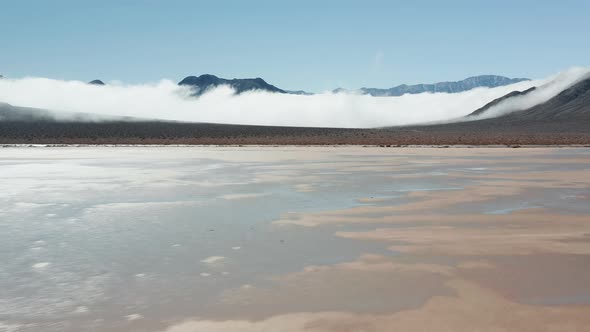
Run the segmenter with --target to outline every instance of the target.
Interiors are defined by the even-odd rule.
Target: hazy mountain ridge
[[[471,90],[475,88],[482,87],[492,88],[502,86],[513,84],[524,81],[531,80],[527,78],[511,78],[495,75],[481,75],[467,78],[460,81],[450,81],[427,84],[421,84],[411,85],[403,84],[388,89],[374,88],[368,88],[364,87],[352,92],[374,96],[401,96],[405,94],[416,94],[428,92],[433,93],[457,93]],[[332,91],[335,93],[346,92],[346,89],[339,88]]]
[[[400,96],[406,94],[417,94],[426,92],[437,93],[458,93],[480,87],[486,87],[491,88],[508,85],[529,80],[528,78],[511,78],[495,75],[481,75],[467,78],[460,81],[455,81],[441,82],[430,84],[423,84],[411,85],[403,84],[389,89],[373,88],[368,88],[364,87],[355,91],[351,91],[341,88],[333,89],[333,93],[351,92],[375,96]],[[281,89],[273,85],[269,84],[261,78],[231,79],[220,78],[214,75],[206,74],[199,76],[188,76],[178,83],[180,85],[187,85],[195,88],[195,95],[200,95],[212,88],[222,85],[227,85],[231,87],[239,94],[248,91],[258,90],[299,95],[312,95],[314,94],[303,90],[292,91]]]
[[[43,109],[26,107],[14,106],[6,103],[0,102],[0,122],[93,122],[97,121],[101,122],[124,121],[130,122],[135,121],[145,121],[147,120],[128,116],[115,116],[78,112],[56,112]],[[161,121],[159,120],[148,120],[151,121]]]
[[[435,93],[439,92],[446,93],[457,93],[470,90],[479,87],[486,87],[490,88],[508,85],[529,80],[528,78],[511,78],[495,75],[481,75],[467,78],[460,81],[455,81],[441,82],[429,84],[422,84],[410,85],[404,84],[391,88],[386,89],[380,88],[370,88],[364,87],[357,90],[350,90],[342,88],[333,89],[331,93],[355,93],[374,96],[400,96],[406,94],[417,94],[427,92]],[[237,95],[247,91],[263,91],[288,94],[301,95],[311,95],[315,94],[304,90],[286,90],[268,83],[263,79],[259,77],[255,78],[241,78],[226,79],[210,74],[203,74],[199,76],[188,76],[181,80],[178,85],[191,87],[194,91],[193,95],[199,96],[212,89],[219,86],[224,85],[228,86],[235,90]],[[106,85],[101,79],[95,79],[87,83],[91,85]],[[4,77],[0,74],[0,79]]]
[[[0,121],[54,121],[55,117],[50,111],[46,110],[32,108],[13,106],[6,103],[0,102]]]

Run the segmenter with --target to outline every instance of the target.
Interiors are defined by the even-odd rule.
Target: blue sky
[[[340,87],[389,87],[403,83],[423,83],[459,79],[478,74],[497,74],[515,77],[543,77],[572,66],[588,66],[590,61],[590,1],[354,1],[223,1],[147,1],[102,0],[98,1],[62,0],[0,0],[0,74],[9,77],[40,76],[61,79],[89,80],[99,78],[106,81],[117,80],[129,83],[151,82],[166,78],[178,81],[185,76],[209,73],[224,77],[260,77],[282,88],[321,91]]]

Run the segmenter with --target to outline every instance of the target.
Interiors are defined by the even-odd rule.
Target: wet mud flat
[[[590,327],[590,148],[415,148],[393,149],[350,147],[15,147],[2,149],[0,157],[0,259],[0,330],[15,331],[354,331],[584,331]]]

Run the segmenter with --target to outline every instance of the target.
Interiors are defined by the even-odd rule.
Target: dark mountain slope
[[[25,122],[29,123],[38,122],[91,122],[98,121],[102,122],[125,121],[139,121],[142,119],[122,116],[110,116],[76,112],[52,112],[48,110],[33,108],[13,106],[9,104],[0,102],[0,122]]]
[[[503,96],[492,101],[480,108],[469,114],[468,116],[474,116],[483,114],[485,112],[492,107],[497,105],[505,100],[509,99],[513,97],[525,95],[537,89],[535,88],[537,87],[532,87],[528,89],[523,91],[513,91]]]
[[[555,97],[544,103],[531,108],[527,110],[513,112],[503,116],[510,121],[528,121],[545,120],[558,121],[562,120],[575,121],[585,121],[589,126],[590,114],[590,77],[561,92]]]
[[[9,104],[3,103],[0,102],[0,121],[21,121],[25,122],[38,121],[52,121],[56,118],[48,111],[39,109],[13,106]]]
[[[563,120],[588,122],[590,119],[590,77],[575,84],[544,103],[525,110],[518,110],[499,117],[479,121],[498,122],[520,122],[543,121],[559,121]],[[511,96],[507,95],[490,103],[498,103],[512,97],[525,94],[533,90],[530,89],[523,92],[514,94]],[[483,114],[489,108],[487,105],[469,115]]]
[[[178,83],[180,86],[190,86],[195,90],[194,95],[201,95],[206,91],[221,85],[227,85],[233,88],[236,91],[237,95],[246,91],[259,90],[278,93],[287,93],[286,91],[269,84],[261,78],[233,79],[224,79],[213,75],[205,74],[200,76],[188,76]]]

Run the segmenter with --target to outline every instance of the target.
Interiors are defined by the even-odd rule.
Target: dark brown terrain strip
[[[387,145],[394,146],[409,145],[590,145],[590,121],[550,121],[514,122],[492,119],[478,121],[425,126],[415,126],[372,129],[352,129],[255,126],[168,122],[98,122],[94,123],[74,122],[0,122],[0,144],[157,144],[234,145],[244,144],[267,145]]]

